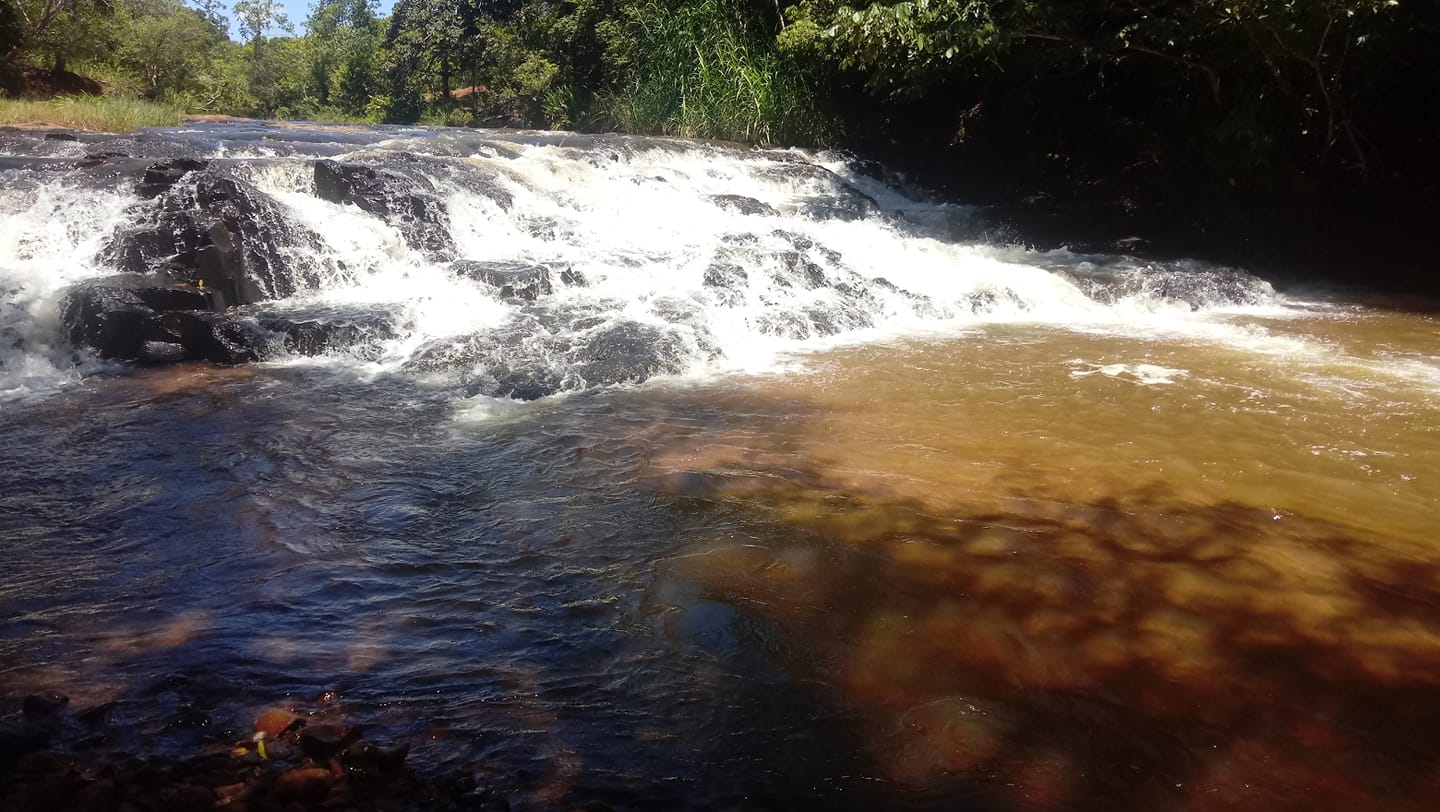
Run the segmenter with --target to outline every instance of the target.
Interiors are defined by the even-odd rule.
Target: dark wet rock
[[[253,185],[236,177],[206,173],[201,176],[195,186],[195,201],[218,222],[200,223],[208,226],[197,247],[197,267],[207,285],[225,292],[230,305],[291,296],[303,287],[313,286],[315,280],[299,273],[285,254],[285,247],[308,243],[313,249],[319,242],[292,223],[276,203],[258,191]],[[202,256],[206,234],[212,250]]]
[[[417,173],[403,173],[382,167],[325,160],[315,162],[314,177],[317,196],[330,202],[355,205],[397,227],[410,246],[440,260],[453,258],[454,249],[449,230],[449,215],[430,180]]]
[[[557,218],[545,216],[539,217],[523,217],[517,218],[516,224],[527,233],[542,240],[549,241],[555,241],[562,238],[562,234],[570,231]]]
[[[970,293],[965,299],[966,303],[971,311],[976,314],[991,313],[1001,309],[1012,308],[1025,309],[1028,305],[1021,296],[1009,288],[996,289],[991,288]]]
[[[150,165],[136,185],[136,193],[143,197],[154,198],[168,191],[187,174],[203,169],[208,165],[207,161],[194,158],[178,158],[172,160],[164,161]]]
[[[72,142],[80,140],[76,133],[68,131],[53,131],[45,133],[44,138],[50,141],[65,141]]]
[[[778,255],[781,272],[774,277],[777,284],[787,287],[794,283],[809,289],[825,287],[827,283],[826,270],[804,254],[798,251],[786,251]]]
[[[409,741],[389,747],[384,747],[369,741],[361,740],[348,747],[339,757],[345,769],[380,777],[396,775],[403,771],[410,749]]]
[[[213,289],[185,286],[147,286],[129,288],[136,298],[146,306],[157,311],[219,310],[222,305]]]
[[[46,751],[51,745],[52,736],[50,731],[25,724],[0,723],[0,776],[23,765],[32,763],[33,757]]]
[[[873,317],[865,310],[849,302],[835,306],[813,306],[806,309],[805,313],[816,334],[826,336],[873,326]]]
[[[621,322],[596,328],[573,353],[577,373],[590,385],[608,385],[642,382],[658,374],[676,374],[685,370],[688,353],[684,341],[674,330],[635,322]]]
[[[318,804],[324,801],[338,780],[327,768],[292,768],[279,775],[275,780],[272,791],[274,799],[281,803]]]
[[[730,194],[710,195],[711,202],[721,209],[751,216],[775,216],[779,213],[770,205],[756,199],[740,195]]]
[[[365,312],[321,313],[313,314],[302,311],[257,315],[257,323],[261,329],[280,335],[284,350],[296,355],[311,356],[340,352],[344,352],[365,360],[377,360],[383,352],[382,343],[398,337],[399,327],[393,313],[387,311]]]
[[[829,197],[810,200],[801,205],[801,213],[805,216],[818,220],[831,220],[852,221],[859,220],[879,211],[879,206],[873,199],[856,190],[850,190],[849,194],[839,197]]]
[[[512,261],[484,261],[462,260],[451,264],[450,271],[458,276],[486,284],[497,289],[500,298],[533,301],[544,295],[553,293],[550,269],[547,265]]]
[[[206,360],[216,364],[235,365],[258,361],[266,340],[257,327],[249,323],[228,318],[223,314],[191,311],[162,313],[161,324],[180,338],[179,344],[185,348],[188,358]]]
[[[54,714],[68,705],[70,700],[67,696],[52,692],[28,695],[22,699],[21,705],[22,711],[26,716],[37,717],[46,717]]]
[[[559,393],[567,388],[565,377],[552,369],[507,369],[470,376],[465,385],[465,390],[468,396],[482,395],[528,402]]]
[[[155,365],[161,365],[181,362],[189,358],[189,353],[183,344],[163,341],[144,341],[141,345],[137,359],[143,363]]]
[[[769,311],[758,316],[754,326],[761,333],[778,337],[802,340],[810,338],[814,335],[814,327],[803,314],[787,311]]]
[[[123,359],[139,359],[142,345],[151,335],[155,311],[145,305],[132,291],[95,285],[71,289],[62,302],[62,319],[72,344],[90,348],[103,357]]]
[[[170,812],[208,812],[215,807],[216,795],[213,790],[207,787],[191,783],[184,783],[161,788],[154,795],[153,808]]]
[[[802,234],[785,230],[777,229],[770,232],[770,236],[787,244],[797,251],[809,255],[814,255],[834,266],[841,265],[843,257],[841,253],[833,249],[829,248]]]
[[[418,350],[405,365],[411,372],[455,374],[467,394],[527,400],[590,387],[642,382],[654,375],[683,372],[698,343],[704,352],[707,337],[693,330],[627,321],[613,322],[608,317],[587,311],[558,308],[539,308],[518,315],[505,325],[464,336],[433,341]]]
[[[488,199],[506,212],[513,208],[513,195],[501,182],[500,174],[493,168],[482,164],[466,161],[443,160],[434,156],[402,152],[386,152],[383,159],[386,166],[408,174],[419,174],[433,181],[437,181]]]
[[[1055,268],[1057,273],[1070,281],[1089,297],[1104,304],[1113,304],[1124,299],[1137,298],[1159,299],[1187,305],[1193,310],[1209,307],[1231,305],[1262,305],[1272,300],[1275,292],[1269,283],[1243,271],[1227,268],[1216,268],[1196,263],[1176,262],[1173,267],[1131,266],[1111,267],[1087,265]]]
[[[62,299],[61,315],[70,343],[93,350],[102,357],[151,363],[170,363],[182,360],[202,359],[225,364],[237,364],[257,360],[264,338],[250,325],[214,312],[219,299],[209,289],[165,287],[140,284],[144,279],[116,278],[72,287]]]
[[[561,282],[566,285],[572,287],[587,287],[589,284],[588,278],[581,272],[572,268],[568,267],[561,271],[560,276]]]
[[[319,282],[314,269],[297,265],[292,248],[319,246],[317,236],[289,220],[279,205],[225,167],[212,165],[190,171],[194,182],[176,182],[149,206],[138,221],[118,229],[102,253],[102,260],[132,274],[163,271],[178,280],[203,287],[222,297],[221,308],[289,296]]]
[[[774,180],[782,180],[797,185],[805,196],[799,207],[800,213],[809,218],[822,220],[833,219],[853,221],[879,211],[879,206],[873,198],[846,182],[839,176],[825,168],[802,160],[785,160],[777,158],[777,162],[766,166],[757,173],[762,177]]]
[[[748,275],[744,268],[737,264],[731,263],[712,263],[704,272],[702,284],[707,287],[722,289],[729,296],[726,300],[726,304],[734,304],[743,299],[743,290],[748,284]]]
[[[99,704],[77,712],[76,717],[80,722],[90,727],[94,727],[105,723],[110,713],[115,708],[116,703],[112,701]]]
[[[358,726],[340,723],[324,722],[306,725],[300,732],[299,743],[303,753],[318,763],[323,763],[336,756],[361,739],[362,731]]]

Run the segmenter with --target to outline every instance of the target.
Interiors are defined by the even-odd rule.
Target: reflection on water
[[[412,760],[421,771],[474,770],[526,810],[604,802],[618,809],[1424,809],[1440,789],[1440,577],[1431,539],[1440,514],[1440,440],[1432,429],[1434,324],[1404,316],[1325,312],[1310,320],[1234,324],[1256,347],[995,326],[956,340],[834,351],[812,359],[813,374],[595,391],[510,409],[453,401],[451,393],[326,369],[162,370],[103,381],[0,417],[0,570],[0,696],[59,689],[81,708],[111,702],[124,735],[108,747],[177,752],[240,737],[260,706],[337,690],[351,719],[418,744]]]

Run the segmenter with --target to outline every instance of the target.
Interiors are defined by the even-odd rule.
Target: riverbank
[[[153,126],[173,126],[182,122],[183,115],[178,108],[135,99],[91,96],[61,96],[45,101],[8,99],[0,98],[0,126],[28,128],[64,128],[95,132],[130,132],[140,127]]]

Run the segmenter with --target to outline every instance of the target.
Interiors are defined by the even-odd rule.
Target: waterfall
[[[836,155],[742,148],[670,139],[501,131],[267,125],[247,122],[57,140],[35,131],[0,134],[0,397],[48,391],[99,368],[102,356],[125,362],[330,363],[437,381],[465,394],[528,400],[589,387],[640,382],[652,377],[768,369],[821,347],[914,335],[955,334],[976,325],[1010,321],[1170,334],[1214,326],[1215,319],[1234,312],[1283,312],[1288,304],[1265,282],[1242,271],[1192,262],[1156,263],[1123,256],[1030,251],[985,242],[979,210],[926,199]]]

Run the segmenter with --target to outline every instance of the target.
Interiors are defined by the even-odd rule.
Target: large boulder
[[[88,348],[104,358],[158,364],[189,360],[204,360],[224,364],[238,364],[258,360],[265,338],[248,324],[215,312],[217,297],[208,289],[147,284],[127,277],[83,284],[71,288],[62,299],[61,314],[68,338],[75,346]]]
[[[146,174],[152,189],[171,183],[138,222],[120,228],[102,252],[102,260],[124,271],[141,274],[160,271],[194,286],[202,285],[221,299],[216,309],[287,297],[319,281],[314,269],[296,262],[296,248],[317,248],[318,237],[290,220],[280,206],[247,181],[216,165],[186,169],[187,164],[172,162],[154,167],[155,175]],[[180,179],[191,174],[191,182],[180,183]]]

